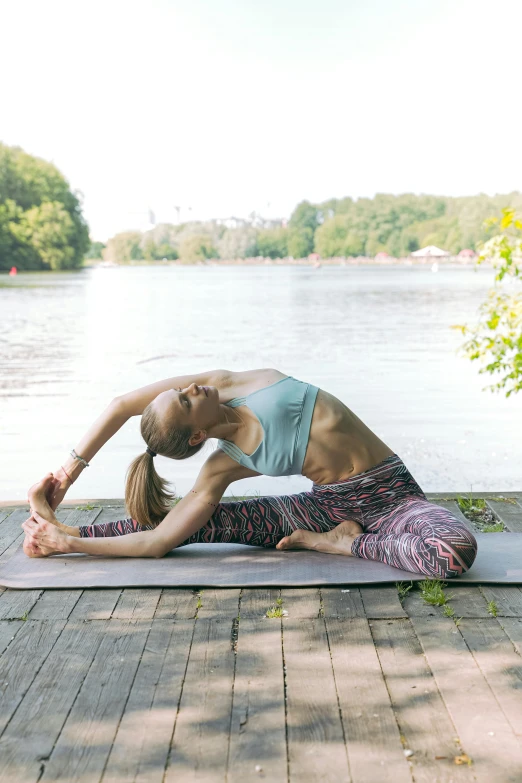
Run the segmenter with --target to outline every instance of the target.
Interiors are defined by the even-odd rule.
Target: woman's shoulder
[[[227,402],[237,397],[245,397],[252,393],[275,383],[289,376],[273,368],[263,368],[238,372],[223,370],[221,372],[220,379],[218,388],[220,392],[220,402]]]

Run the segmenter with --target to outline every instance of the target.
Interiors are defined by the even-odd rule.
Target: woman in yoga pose
[[[457,577],[470,568],[476,556],[477,544],[473,534],[449,511],[430,503],[400,458],[339,400],[325,391],[271,368],[242,372],[218,371],[167,379],[125,394],[113,401],[54,474],[50,474],[28,492],[33,516],[21,525],[27,534],[23,549],[30,557],[75,552],[112,556],[160,557],[176,547],[197,542],[240,543],[286,550],[305,549],[376,560],[409,571],[442,578]],[[53,513],[68,489],[98,451],[130,417],[141,414],[141,432],[148,449],[131,463],[124,492],[129,519],[76,528],[61,524]],[[191,490],[174,506],[165,481],[155,472],[154,461],[156,454],[183,460],[199,451],[208,438],[218,438],[218,448],[208,456]],[[313,482],[312,490],[290,495],[221,502],[226,488],[234,481],[263,474],[276,476],[302,474]]]

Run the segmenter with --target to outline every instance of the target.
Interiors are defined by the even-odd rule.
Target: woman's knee
[[[446,579],[458,577],[470,569],[476,559],[478,548],[476,539],[472,532],[459,523],[458,527],[453,528],[445,534],[440,533],[425,538],[423,543],[426,548],[426,568],[432,572],[431,576]]]

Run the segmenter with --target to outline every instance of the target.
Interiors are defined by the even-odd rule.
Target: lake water
[[[481,390],[494,379],[478,373],[478,363],[456,356],[463,337],[449,325],[474,322],[478,306],[493,282],[492,270],[465,268],[431,271],[430,267],[194,266],[91,268],[76,273],[0,275],[0,449],[1,500],[24,499],[29,486],[61,461],[114,396],[162,378],[223,367],[231,370],[270,367],[322,387],[340,398],[401,457],[425,491],[516,490],[522,489],[522,394],[506,396]],[[123,498],[125,470],[133,457],[144,449],[136,416],[101,450],[68,494],[70,498]],[[283,494],[306,490],[312,485],[305,477],[257,478],[233,483],[228,494]],[[184,461],[156,459],[157,471],[173,482],[179,495],[189,490],[214,441],[195,457]]]

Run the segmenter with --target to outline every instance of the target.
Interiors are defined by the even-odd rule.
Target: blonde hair
[[[155,469],[152,455],[146,452],[134,459],[127,470],[125,492],[125,502],[128,514],[142,526],[156,527],[171,509],[176,496],[168,490],[169,482],[159,476]],[[153,408],[149,405],[143,412],[141,420],[141,434],[147,445],[154,452],[173,459],[185,459],[194,455],[201,449],[205,441],[193,446],[188,443],[192,433],[190,427],[184,426],[163,431]]]

